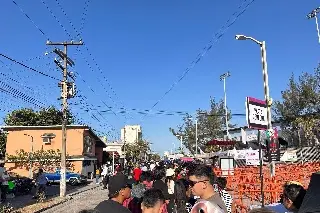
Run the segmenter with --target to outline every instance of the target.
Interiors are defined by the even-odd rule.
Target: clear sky
[[[263,86],[259,46],[249,41],[238,41],[234,39],[235,34],[244,34],[266,42],[270,90],[272,98],[278,100],[281,96],[281,91],[285,89],[291,73],[298,75],[304,71],[311,72],[319,61],[319,47],[314,20],[307,20],[306,15],[313,9],[320,6],[317,0],[300,1],[296,0],[255,0],[230,28],[223,30],[223,35],[217,40],[215,35],[225,24],[228,19],[232,20],[251,0],[225,0],[179,1],[173,0],[147,1],[61,0],[37,0],[29,1],[15,0],[19,7],[10,0],[1,1],[0,14],[1,21],[0,52],[21,61],[27,65],[57,78],[61,78],[61,72],[55,68],[53,61],[55,55],[51,53],[52,48],[45,45],[48,37],[52,42],[83,38],[86,46],[69,48],[69,56],[76,61],[76,66],[70,70],[78,73],[76,81],[80,96],[70,101],[70,107],[80,120],[109,135],[109,138],[119,138],[120,128],[126,124],[141,124],[144,136],[153,143],[152,148],[160,152],[171,149],[173,142],[180,143],[168,132],[169,127],[175,127],[182,122],[181,115],[155,115],[160,110],[164,109],[165,113],[179,111],[194,113],[197,108],[208,109],[210,96],[218,99],[223,98],[223,86],[219,79],[220,74],[231,71],[231,77],[227,79],[228,107],[235,113],[245,113],[244,101],[246,96],[263,99]],[[59,93],[57,81],[33,72],[0,57],[0,79],[1,87],[11,91],[11,95],[1,92],[1,117],[13,109],[26,106],[37,108],[33,101],[41,101],[37,105],[54,105],[60,108]],[[176,86],[162,99],[163,95],[180,77],[207,45],[210,41],[214,41],[212,47]],[[149,115],[144,116],[136,112],[150,109],[160,98],[161,100]],[[16,99],[12,96],[19,90],[29,97],[24,100]],[[245,124],[245,118],[234,118],[233,122],[239,125]],[[28,19],[20,10],[21,8],[32,20]],[[107,111],[110,106],[116,115]],[[36,28],[41,28],[45,36]],[[48,56],[43,55],[48,50]]]

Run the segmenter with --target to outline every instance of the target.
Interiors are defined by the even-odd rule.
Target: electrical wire
[[[29,70],[33,71],[42,75],[58,81],[60,80],[43,72],[39,71],[24,64],[23,63],[16,60],[8,56],[1,53],[0,52],[0,56],[1,56],[11,61],[24,67],[28,69]]]
[[[71,35],[60,21],[50,8],[45,2],[44,0],[41,0],[44,5],[48,10],[52,16],[53,16],[58,23],[63,29],[65,32],[69,37],[70,39],[71,37]],[[27,15],[28,19],[31,21],[33,22],[31,23],[36,23],[30,18],[31,17]],[[25,14],[26,14],[22,9],[20,6],[19,8],[21,8],[21,10],[20,11],[24,13]],[[44,35],[46,34],[43,31],[39,31]],[[41,29],[37,27],[38,30]],[[85,17],[82,19],[85,20]],[[87,4],[88,6],[88,1]],[[18,6],[17,3],[16,5]]]
[[[45,34],[43,30],[39,28],[39,26],[35,24],[35,23],[25,11],[24,13],[24,10],[13,0],[12,1],[19,9],[33,24],[40,32],[41,34],[47,38],[48,41],[49,39],[49,37]]]
[[[88,12],[88,8],[89,6],[90,0],[85,0],[83,14],[81,18],[81,22],[79,30],[79,35],[78,33],[77,37],[80,37],[84,28],[84,26]]]
[[[109,81],[104,75],[102,70],[93,56],[89,50],[86,44],[84,44],[85,47],[89,55],[91,56],[92,60],[99,71],[104,80],[108,85],[109,88],[115,97],[118,97],[116,93],[112,87]],[[66,18],[76,34],[79,38],[80,39],[81,39],[81,35],[78,31],[75,26],[72,22],[68,15],[62,6],[59,2],[59,0],[56,0],[56,2],[58,6]],[[104,86],[103,82],[98,78],[98,80],[111,101],[117,106],[117,104],[114,100],[110,95],[108,91]],[[77,51],[80,52],[80,53],[90,69],[93,73],[95,72],[93,68],[91,66],[88,61],[84,56],[82,52],[77,47]],[[84,12],[84,15],[88,13],[86,12],[88,11]],[[54,15],[55,19],[57,19],[56,15],[55,17]],[[128,119],[126,116],[124,117],[127,119]],[[86,6],[85,7],[86,9]],[[65,27],[64,28],[65,30]],[[132,117],[131,118],[132,120]]]
[[[244,8],[242,8],[243,6],[247,1],[248,0],[245,0],[238,8],[236,12],[234,12],[231,16],[226,22],[218,31],[219,32],[215,33],[213,38],[207,44],[197,56],[185,70],[182,74],[178,79],[178,80],[174,82],[166,92],[154,103],[150,109],[151,110],[153,109],[168,95],[187,75],[195,66],[196,64],[200,62],[200,61],[223,36],[228,29],[233,25],[236,23],[236,22],[244,13],[248,9],[251,4],[255,2],[255,0],[251,0],[246,4]]]

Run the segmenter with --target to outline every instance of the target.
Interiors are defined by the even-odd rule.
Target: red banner
[[[236,142],[234,141],[225,141],[214,140],[210,141],[206,144],[209,145],[213,145],[226,146],[235,145]]]

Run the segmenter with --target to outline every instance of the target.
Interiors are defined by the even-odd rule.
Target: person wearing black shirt
[[[101,201],[103,202],[99,203],[95,210],[97,210],[101,213],[131,213],[130,210],[129,210],[122,205],[124,201],[125,200],[129,198],[131,194],[131,186],[133,182],[127,178],[128,177],[121,173],[111,177],[110,178],[108,186],[109,194],[109,200]]]

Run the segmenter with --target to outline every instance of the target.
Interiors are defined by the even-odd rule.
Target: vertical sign
[[[246,100],[246,110],[248,127],[252,129],[265,130],[266,130],[268,126],[267,113],[267,106],[265,101],[256,99],[251,97],[247,97]]]
[[[278,132],[276,128],[275,129],[267,130],[266,133],[268,143],[267,146],[268,160],[269,162],[276,161],[280,161],[280,149],[278,139]]]

